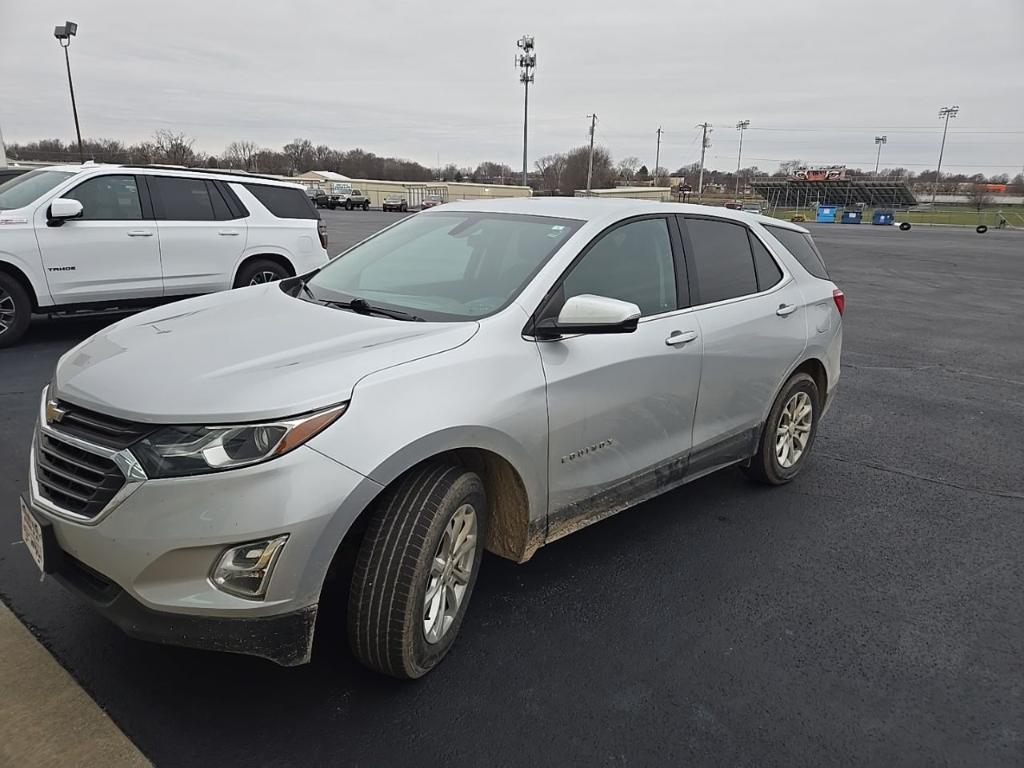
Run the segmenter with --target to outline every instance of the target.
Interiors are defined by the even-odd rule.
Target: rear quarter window
[[[318,220],[320,218],[305,192],[299,189],[256,184],[242,184],[245,188],[265,207],[275,216],[279,218],[304,219]]]
[[[811,275],[821,279],[829,279],[827,270],[818,250],[810,235],[789,229],[769,225],[765,228],[776,238]]]

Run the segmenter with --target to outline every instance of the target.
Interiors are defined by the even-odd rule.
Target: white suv
[[[32,313],[96,311],[152,305],[184,297],[281,279],[318,268],[328,260],[326,228],[300,186],[258,176],[163,166],[122,166],[88,164],[42,168],[0,184],[0,348],[14,343],[25,333]]]

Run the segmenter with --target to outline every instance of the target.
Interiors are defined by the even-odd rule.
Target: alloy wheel
[[[809,439],[813,422],[813,406],[807,392],[799,391],[790,398],[781,412],[776,431],[776,457],[781,467],[788,469],[795,465],[805,452]]]
[[[17,314],[17,309],[14,301],[14,297],[2,288],[0,288],[0,334],[4,333],[14,324]]]
[[[264,270],[253,275],[249,285],[256,285],[278,281],[278,277],[275,273],[268,270]]]
[[[477,518],[474,508],[469,504],[463,504],[455,512],[446,527],[432,561],[424,600],[423,615],[423,630],[426,641],[431,644],[439,643],[454,623],[470,582],[475,561],[477,542]]]

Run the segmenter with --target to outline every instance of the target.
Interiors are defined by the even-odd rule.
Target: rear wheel
[[[486,498],[480,476],[456,464],[438,462],[412,470],[387,491],[374,512],[359,551],[350,588],[348,618],[350,644],[354,655],[367,667],[398,678],[418,678],[430,671],[449,651],[461,626],[480,567],[486,523]]]
[[[362,209],[366,212],[369,208],[369,203],[368,201],[364,201],[362,205]]]
[[[31,317],[31,300],[21,283],[6,273],[0,271],[0,348],[13,345],[23,336],[28,327]]]
[[[289,272],[279,263],[266,259],[257,259],[248,262],[239,270],[234,284],[235,288],[274,282],[291,276]]]
[[[806,373],[796,373],[786,382],[772,407],[763,429],[757,452],[742,470],[751,478],[768,484],[779,485],[789,482],[801,471],[813,446],[820,410],[820,396],[814,379]]]

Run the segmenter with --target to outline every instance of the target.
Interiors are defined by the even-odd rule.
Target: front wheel
[[[22,337],[29,325],[31,318],[32,304],[29,296],[20,282],[4,272],[0,272],[0,348],[13,345]]]
[[[368,201],[367,201],[362,204],[362,208],[364,211],[368,211],[369,207],[369,205]]]
[[[751,478],[767,484],[779,485],[790,482],[802,469],[812,448],[820,414],[821,401],[817,385],[812,377],[805,373],[796,373],[786,382],[772,407],[763,429],[757,452],[742,469]]]
[[[478,475],[456,464],[440,462],[425,465],[409,472],[387,491],[374,511],[360,549],[350,587],[348,617],[350,646],[357,659],[369,668],[399,678],[419,678],[435,667],[449,651],[461,626],[481,564],[487,510],[484,486]]]

